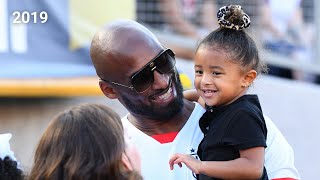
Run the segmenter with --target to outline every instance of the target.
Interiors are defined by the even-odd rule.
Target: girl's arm
[[[192,90],[187,90],[183,91],[184,98],[190,101],[194,101],[198,102],[201,106],[205,107],[205,103],[203,99],[201,98],[203,97],[200,97],[195,89],[190,89]]]
[[[240,157],[234,160],[226,161],[200,161],[196,159],[189,155],[183,154],[177,154],[173,155],[169,162],[171,170],[173,169],[173,165],[177,164],[181,167],[183,163],[196,174],[204,174],[208,176],[213,177],[224,179],[257,179],[261,177],[263,173],[264,161],[264,155],[265,147],[255,147],[248,149],[240,151]]]

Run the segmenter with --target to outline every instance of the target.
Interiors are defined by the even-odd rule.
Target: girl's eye
[[[217,72],[213,72],[213,75],[219,75],[223,73]]]
[[[202,74],[203,72],[199,70],[196,70],[195,73],[198,74]]]

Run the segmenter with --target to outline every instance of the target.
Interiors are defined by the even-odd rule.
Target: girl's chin
[[[211,106],[216,106],[216,103],[210,102],[206,102],[205,101],[206,105]]]

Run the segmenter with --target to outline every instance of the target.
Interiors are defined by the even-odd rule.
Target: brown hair
[[[140,175],[136,172],[127,170],[122,163],[122,156],[125,151],[125,145],[123,128],[120,117],[111,109],[103,105],[93,104],[87,104],[74,107],[67,111],[61,113],[56,117],[52,121],[42,136],[35,153],[34,165],[31,171],[30,179],[35,180],[84,180],[93,179],[98,180],[102,179],[125,180],[129,179],[136,180],[142,179]]]

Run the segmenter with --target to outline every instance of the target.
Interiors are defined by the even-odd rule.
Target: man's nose
[[[155,89],[164,89],[168,87],[170,79],[170,75],[168,74],[162,73],[164,74],[157,72],[159,71],[154,71],[153,73],[154,79],[154,83],[153,81],[152,88]]]

